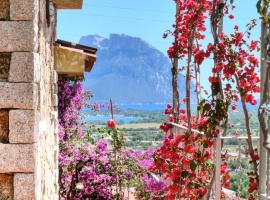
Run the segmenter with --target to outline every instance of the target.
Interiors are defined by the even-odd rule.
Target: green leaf
[[[261,6],[262,0],[258,0],[257,4],[256,5],[258,13],[261,13]]]
[[[183,178],[187,178],[189,175],[190,174],[186,171],[183,171],[181,174],[182,179]]]
[[[172,166],[170,162],[170,161],[167,160],[165,161],[168,169],[170,172],[172,170]]]
[[[191,161],[190,165],[190,169],[193,171],[195,171],[198,165],[196,161]]]
[[[204,162],[206,163],[205,164],[208,166],[213,167],[214,165],[213,161],[209,160],[208,160]]]

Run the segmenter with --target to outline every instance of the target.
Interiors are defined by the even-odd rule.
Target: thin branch
[[[237,85],[238,90],[240,94],[240,97],[245,118],[245,123],[247,135],[248,139],[247,140],[248,145],[249,153],[251,157],[251,161],[252,161],[256,178],[256,179],[259,184],[259,180],[258,165],[257,160],[254,159],[255,152],[254,149],[252,141],[252,135],[250,125],[250,119],[248,111],[244,97],[244,96],[241,89],[239,81],[239,77],[236,75],[235,74],[235,78]]]

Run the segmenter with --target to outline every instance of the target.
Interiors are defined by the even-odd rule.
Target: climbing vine
[[[180,125],[186,127],[186,129],[179,129],[166,137],[163,144],[155,153],[155,164],[152,169],[155,171],[160,171],[164,176],[171,183],[166,190],[166,195],[168,199],[180,199],[184,198],[193,199],[201,199],[210,194],[215,166],[213,161],[214,155],[213,150],[217,140],[218,136],[226,133],[229,109],[236,110],[238,102],[241,102],[245,118],[246,129],[248,140],[248,152],[250,156],[250,162],[253,167],[249,174],[250,183],[249,194],[249,199],[256,199],[257,197],[259,179],[258,172],[259,157],[257,151],[254,147],[252,141],[252,133],[250,128],[249,115],[246,104],[257,105],[254,94],[260,92],[260,81],[257,71],[259,64],[258,59],[254,56],[253,52],[258,50],[259,41],[250,41],[251,30],[257,25],[255,20],[248,24],[244,32],[239,31],[239,26],[234,26],[234,32],[228,35],[222,31],[222,26],[223,16],[226,16],[233,21],[234,17],[229,11],[235,8],[232,1],[228,2],[215,0],[191,0],[187,1],[181,0],[175,0],[177,11],[178,23],[173,26],[177,31],[172,31],[172,33],[178,32],[177,41],[169,48],[168,53],[170,58],[178,57],[185,65],[177,68],[186,73],[186,97],[183,102],[186,106],[179,109],[179,115],[178,117]],[[190,85],[191,80],[195,79],[196,85],[203,89],[196,77],[198,77],[202,65],[206,59],[213,59],[214,65],[212,68],[212,73],[209,77],[212,92],[210,96],[199,99],[197,114],[193,115],[191,110]],[[171,130],[172,126],[171,122],[175,121],[174,117],[173,106],[168,105],[164,113],[168,115],[168,123],[161,124],[161,129],[167,133]],[[214,39],[214,43],[209,43],[205,50],[200,43],[205,39],[206,23],[208,18],[211,22],[211,28]],[[227,170],[225,170],[226,160],[223,159],[222,172],[222,186],[229,187],[228,182],[230,178]]]

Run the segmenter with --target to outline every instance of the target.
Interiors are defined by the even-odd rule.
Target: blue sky
[[[111,33],[122,33],[141,38],[166,54],[167,49],[170,45],[170,39],[165,40],[161,38],[165,30],[170,29],[174,19],[174,12],[175,10],[173,0],[109,0],[84,0],[83,10],[65,10],[59,11],[58,20],[58,38],[74,42],[78,42],[81,36],[92,34],[96,34],[107,37]],[[225,20],[224,25],[225,32],[229,33],[233,31],[234,25],[238,24],[243,31],[245,26],[252,19],[258,19],[258,15],[256,9],[256,0],[236,0],[236,8],[234,12],[235,16],[235,20]],[[210,72],[211,64],[210,62],[206,62],[204,66],[202,66],[202,77],[207,77]],[[253,32],[253,37],[259,40],[260,32],[260,28],[259,24]],[[209,88],[208,79],[203,79],[202,84]],[[211,38],[210,33],[207,33],[207,37]]]
[[[83,10],[65,11],[60,11],[58,18],[58,37],[64,39],[76,42],[78,42],[81,36],[91,34],[98,34],[106,37],[111,33],[122,33],[142,38],[157,48],[164,52],[165,52],[170,43],[170,42],[162,39],[162,35],[165,30],[169,29],[173,21],[174,11],[174,5],[172,0],[138,0],[134,1],[128,0],[84,0]]]

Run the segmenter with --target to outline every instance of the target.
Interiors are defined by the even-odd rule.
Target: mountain
[[[108,39],[98,35],[93,35],[83,36],[80,40],[80,44],[98,48],[97,61],[91,73],[86,74],[86,81],[83,83],[85,88],[90,90],[94,93],[96,101],[107,101],[111,98],[114,102],[119,104],[121,103],[125,104],[138,103],[146,104],[151,103],[162,103],[171,102],[171,71],[170,73],[171,64],[168,58],[161,52],[146,42],[141,39],[122,34],[111,34]],[[185,90],[184,85],[185,81],[183,75],[179,74],[179,86],[182,96],[183,96]]]

